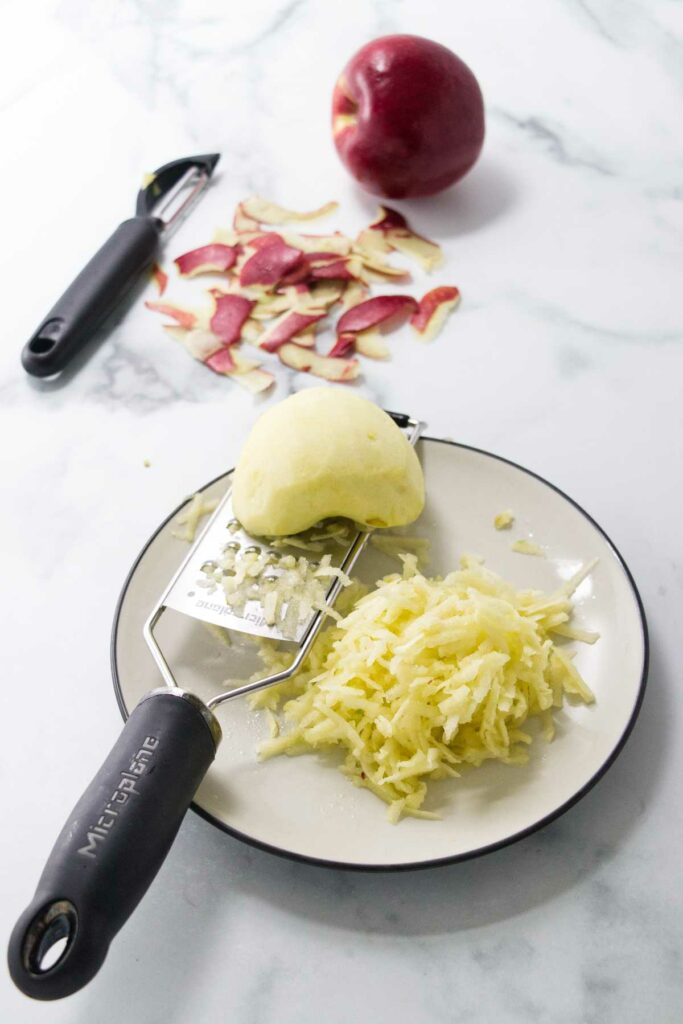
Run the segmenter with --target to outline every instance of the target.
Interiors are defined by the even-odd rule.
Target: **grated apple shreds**
[[[346,548],[353,529],[352,524],[339,520],[330,520],[319,524],[295,537],[270,538],[266,550],[257,545],[243,552],[228,543],[217,558],[202,565],[202,576],[196,584],[211,594],[221,590],[226,604],[238,617],[246,614],[248,602],[258,602],[266,623],[277,628],[285,638],[294,639],[299,626],[309,621],[315,611],[323,611],[330,617],[337,620],[341,618],[339,611],[327,605],[326,597],[333,579],[338,579],[343,587],[351,586],[351,580],[341,569],[333,565],[331,553],[320,554],[333,543]],[[318,561],[273,549],[297,548],[320,556]]]
[[[418,572],[416,554],[403,554],[403,572],[385,577],[374,590],[358,598],[359,591],[351,587],[341,595],[348,614],[322,634],[301,672],[291,681],[255,695],[251,705],[276,711],[281,706],[281,721],[288,729],[259,746],[261,758],[338,746],[347,753],[341,771],[356,785],[368,789],[388,804],[388,819],[395,823],[404,815],[435,819],[439,816],[422,808],[429,780],[455,776],[492,758],[508,764],[525,764],[532,737],[522,726],[536,716],[548,741],[554,734],[552,711],[562,707],[567,694],[589,705],[595,698],[565,650],[553,643],[555,633],[569,634],[573,592],[593,567],[592,563],[552,594],[514,588],[474,558],[462,558],[461,568],[442,578],[428,578]],[[264,645],[263,658],[272,671],[284,666],[283,655]],[[571,634],[583,640],[582,630]]]

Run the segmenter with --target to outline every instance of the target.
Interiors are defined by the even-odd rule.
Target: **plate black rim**
[[[300,853],[264,842],[228,825],[192,801],[190,808],[199,816],[223,832],[259,850],[297,862],[339,870],[378,873],[422,870],[466,861],[489,854],[518,842],[558,819],[579,802],[603,777],[619,756],[632,732],[642,706],[647,682],[649,665],[649,634],[643,602],[631,571],[613,541],[592,516],[577,502],[557,486],[539,474],[507,458],[477,447],[425,435],[422,440],[448,445],[488,457],[522,471],[545,485],[562,497],[582,515],[601,535],[616,558],[630,586],[638,608],[643,644],[643,661],[637,697],[628,721],[616,745],[598,770],[581,788],[559,807],[532,824],[506,838],[466,852],[432,859],[405,863],[367,864],[331,860]],[[111,636],[110,653],[113,683],[116,700],[124,721],[128,718],[129,712],[124,699],[119,676],[116,651],[119,619],[129,586],[138,566],[159,534],[187,502],[186,497],[158,526],[142,548],[127,575],[116,605]],[[233,473],[232,468],[204,484],[199,490],[203,491]]]

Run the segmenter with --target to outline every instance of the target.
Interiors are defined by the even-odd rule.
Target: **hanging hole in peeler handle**
[[[69,900],[58,900],[40,911],[27,930],[22,950],[22,960],[26,970],[35,975],[43,974],[55,968],[64,960],[73,944],[77,932],[78,922],[76,910]]]
[[[29,374],[38,377],[52,376],[62,371],[75,355],[87,345],[101,325],[156,257],[160,242],[160,225],[154,218],[130,218],[122,223],[86,265],[59,299],[22,349],[22,365]]]
[[[45,357],[49,355],[57,344],[62,334],[64,327],[64,319],[56,317],[45,322],[29,341],[26,346],[32,357]]]
[[[36,355],[42,355],[47,353],[52,350],[57,340],[53,338],[47,338],[43,336],[37,336],[30,341],[29,346],[32,353]]]

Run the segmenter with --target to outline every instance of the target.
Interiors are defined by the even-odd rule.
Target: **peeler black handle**
[[[159,248],[161,223],[152,216],[130,218],[120,225],[79,274],[50,311],[22,350],[22,365],[29,374],[38,377],[51,376],[61,371],[78,351],[87,343],[104,320],[135,282],[144,269],[152,264]]]
[[[221,731],[216,720],[200,700],[187,692],[164,687],[145,696],[133,711],[107,759],[71,813],[49,857],[32,902],[18,920],[10,940],[8,958],[11,977],[22,992],[36,999],[54,1000],[77,992],[97,973],[105,958],[111,941],[133,911],[163,863],[196,790],[214,758]],[[47,955],[52,946],[65,939],[58,959],[49,967]]]

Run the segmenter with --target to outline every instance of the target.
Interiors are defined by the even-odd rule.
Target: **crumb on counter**
[[[265,711],[269,729],[270,738],[277,738],[280,734],[280,727],[278,719],[272,710],[266,707]]]
[[[496,530],[502,530],[511,527],[515,518],[514,512],[509,509],[500,512],[493,518],[493,523]]]
[[[542,557],[547,557],[544,549],[532,541],[525,539],[521,539],[512,543],[511,548],[514,551],[518,553]]]
[[[419,567],[426,567],[430,561],[430,539],[402,535],[385,531],[371,534],[370,544],[390,557],[400,562],[402,554],[413,553],[417,556]]]
[[[173,530],[172,535],[178,539],[191,543],[195,538],[196,531],[201,519],[215,510],[218,504],[218,499],[205,499],[201,493],[195,493],[184,511],[179,514],[175,521],[175,526],[184,527],[181,531]]]

